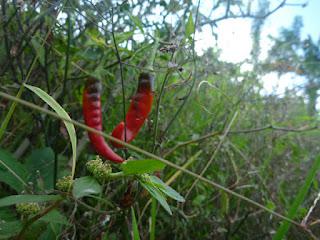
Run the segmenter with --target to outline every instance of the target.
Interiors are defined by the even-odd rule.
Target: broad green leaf
[[[151,159],[144,159],[140,160],[133,160],[127,161],[122,164],[121,163],[121,168],[126,175],[134,174],[153,173],[154,171],[158,171],[163,169],[165,166],[165,164],[157,160]]]
[[[41,184],[38,184],[35,186],[49,190],[54,188],[53,178],[54,179],[53,173],[54,171],[54,153],[52,149],[47,147],[48,148],[37,149],[32,151],[32,152],[27,158],[24,165],[25,165],[28,170],[29,176],[29,181],[36,183],[37,180],[40,181],[43,186],[38,186]]]
[[[12,154],[4,150],[0,149],[0,182],[3,182],[7,184],[18,192],[20,193],[27,185],[27,171],[23,165],[14,158]]]
[[[132,221],[133,239],[136,240],[140,240],[140,237],[137,223],[133,207],[131,207]]]
[[[53,223],[65,225],[70,225],[70,224],[65,216],[60,213],[60,212],[56,210],[53,210],[51,211],[39,219],[39,220],[44,221],[49,223]]]
[[[305,179],[304,183],[301,187],[292,204],[289,209],[287,217],[291,219],[295,218],[298,212],[300,206],[303,202],[313,181],[313,180],[316,176],[317,173],[320,168],[320,156],[318,156],[315,160],[311,168],[308,173],[307,177]],[[283,221],[280,226],[277,230],[276,234],[274,235],[272,239],[275,240],[279,240],[284,239],[290,227],[291,223],[287,222],[288,221]]]
[[[187,22],[185,28],[185,37],[188,38],[193,34],[195,30],[195,26],[193,20],[192,14],[191,11]]]
[[[46,230],[42,232],[40,236],[37,237],[37,240],[54,240],[61,239],[61,233],[65,228],[66,227],[60,224],[54,223],[48,223],[50,224],[46,224]]]
[[[146,182],[144,181],[140,181],[141,185],[155,198],[170,215],[172,215],[172,213],[170,207],[167,202],[162,192],[151,183]]]
[[[21,221],[9,221],[11,222],[4,221],[0,221],[0,239],[9,239],[14,236],[22,230],[23,225]]]
[[[41,89],[27,84],[24,84],[25,88],[26,87],[37,95],[51,107],[59,116],[69,120],[71,120],[71,119],[65,110],[49,95]],[[64,122],[70,138],[72,149],[72,154],[73,152],[72,159],[73,160],[72,171],[71,176],[74,177],[76,162],[76,151],[77,141],[75,129],[72,123],[65,121]]]
[[[86,177],[83,177],[75,179],[72,192],[74,197],[76,198],[80,198],[85,196],[89,196],[93,194],[100,194],[102,190],[102,188],[100,184],[92,177],[88,176],[84,176]]]
[[[176,201],[183,202],[186,200],[177,192],[172,188],[164,183],[162,180],[155,176],[150,176],[150,179],[153,184],[159,188],[159,190],[169,197],[176,200]]]
[[[0,199],[0,207],[10,206],[13,205],[21,203],[40,202],[54,201],[62,199],[61,198],[61,196],[57,195],[10,195],[12,196],[5,197]]]

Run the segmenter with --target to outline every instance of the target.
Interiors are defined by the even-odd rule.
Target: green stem
[[[156,32],[155,34],[155,40],[154,45],[152,49],[152,51],[149,58],[151,60],[149,61],[148,62],[148,63],[146,67],[147,70],[153,71],[154,69],[153,70],[153,66],[155,59],[156,55],[159,45],[159,39],[156,35]]]
[[[126,176],[121,170],[120,172],[112,173],[108,176],[108,179],[115,179],[122,178]]]
[[[157,208],[157,200],[154,198],[152,198],[151,213],[151,219],[150,236],[150,240],[155,240],[156,221],[157,211],[156,212]]]

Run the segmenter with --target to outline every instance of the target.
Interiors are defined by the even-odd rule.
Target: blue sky
[[[218,22],[216,32],[218,35],[218,41],[214,38],[209,27],[205,27],[202,32],[198,32],[196,35],[197,44],[196,45],[196,49],[198,53],[202,52],[208,47],[217,47],[222,49],[221,60],[233,62],[240,62],[250,57],[250,53],[252,45],[251,34],[251,19],[229,19],[221,22]],[[319,25],[320,19],[320,0],[288,0],[287,3],[302,3],[309,2],[305,8],[295,6],[285,6],[267,18],[263,27],[261,37],[261,54],[260,58],[263,59],[267,56],[267,53],[271,46],[271,42],[268,36],[277,36],[281,27],[289,28],[292,24],[294,17],[298,15],[302,16],[304,25],[302,32],[302,38],[308,37],[306,36],[310,34],[315,42],[320,38],[320,29]],[[276,73],[270,73],[262,78],[264,87],[267,94],[273,93],[280,94],[284,92],[286,88],[294,88],[295,86],[303,84],[304,79],[294,74],[286,74],[279,78]],[[205,11],[210,8],[210,3],[203,1],[200,7],[200,11]],[[271,4],[270,9],[272,9],[279,4],[283,0],[270,0]],[[246,69],[250,69],[250,65],[245,65]]]

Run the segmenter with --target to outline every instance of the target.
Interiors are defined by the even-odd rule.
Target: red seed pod
[[[130,142],[134,139],[143,125],[150,112],[152,107],[153,97],[153,92],[154,78],[151,74],[147,73],[141,73],[139,77],[138,89],[136,94],[132,97],[130,105],[128,111],[126,115],[126,129],[123,121],[118,124],[112,132],[112,136],[119,139],[123,141]],[[113,146],[119,148],[123,147],[122,145],[111,141]],[[124,136],[126,132],[126,137]]]
[[[83,93],[83,112],[84,120],[86,125],[97,130],[102,131],[102,119],[101,104],[100,95],[101,87],[100,82],[93,78],[89,78],[87,81],[86,86]],[[105,141],[103,136],[96,134],[92,132],[88,132],[88,134],[91,144],[97,153],[103,157],[107,159],[116,163],[122,163],[124,160],[111,149]]]

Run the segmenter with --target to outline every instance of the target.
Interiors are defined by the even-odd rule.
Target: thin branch
[[[123,110],[124,128],[124,141],[126,142],[127,135],[126,130],[127,130],[126,127],[127,122],[126,121],[126,106],[125,101],[126,103],[125,94],[125,90],[123,74],[123,67],[117,44],[114,32],[114,20],[113,9],[112,7],[111,12],[112,29],[111,33],[115,48],[117,60],[118,60],[120,71],[121,84],[122,92],[122,102]]]
[[[195,37],[198,19],[199,12],[200,0],[199,0],[197,5],[196,16],[195,20],[193,36],[192,45],[192,49],[193,67],[193,80],[188,92],[184,98],[183,102],[182,103],[176,112],[174,116],[170,121],[164,131],[162,135],[164,136],[167,132],[177,117],[180,113],[190,97],[196,81],[197,77],[197,66],[196,62],[195,43]]]
[[[233,15],[229,15],[229,11],[226,11],[225,15],[219,18],[214,19],[212,20],[208,20],[201,23],[201,26],[208,24],[211,25],[216,25],[217,22],[228,19],[245,18],[264,19],[268,17],[274,13],[278,10],[286,5],[286,0],[283,0],[281,3],[272,10],[263,15],[254,15],[249,12],[245,13],[247,14]]]
[[[317,125],[310,127],[308,125],[297,128],[291,128],[279,127],[271,125],[265,125],[267,126],[257,128],[233,131],[228,132],[228,135],[235,134],[246,134],[258,132],[262,131],[271,130],[285,132],[293,132],[298,133],[311,131],[318,130],[319,126]],[[166,152],[163,156],[166,157],[173,153],[175,150],[181,147],[194,143],[200,142],[209,138],[211,138],[223,134],[223,132],[221,131],[215,131],[210,133],[209,133],[198,138],[186,141],[178,144],[173,147]]]
[[[220,140],[220,141],[217,146],[211,157],[205,166],[202,170],[199,175],[200,176],[202,177],[212,163],[215,159],[218,152],[219,152],[220,148],[222,145],[236,118],[238,114],[238,111],[236,111],[233,116],[230,122],[226,128],[223,135]],[[199,181],[199,178],[195,180],[189,189],[185,196],[185,199],[187,199],[187,198],[195,186]]]

